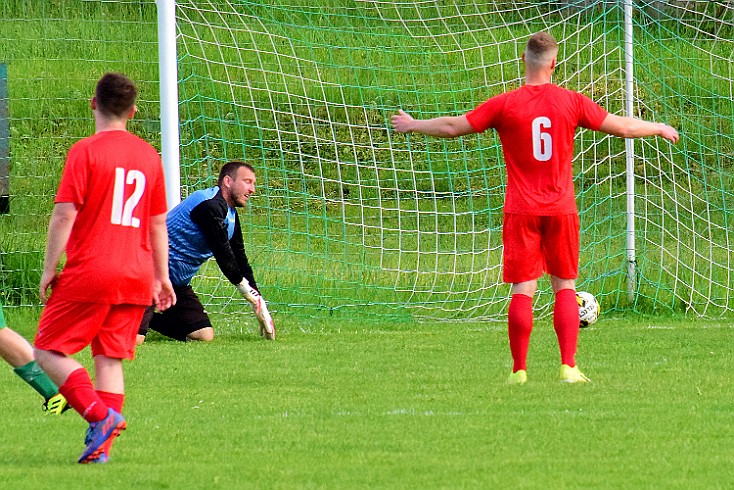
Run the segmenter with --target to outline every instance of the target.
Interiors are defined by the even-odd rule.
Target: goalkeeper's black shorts
[[[138,333],[145,336],[150,328],[151,329],[173,339],[185,341],[190,333],[208,327],[212,327],[211,322],[201,302],[191,286],[174,286],[174,291],[177,299],[175,305],[162,312],[155,312],[155,307],[151,306],[146,310]]]

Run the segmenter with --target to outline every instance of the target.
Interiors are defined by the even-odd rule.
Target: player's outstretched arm
[[[415,119],[411,116],[400,109],[397,114],[392,116],[391,120],[394,130],[401,133],[406,133],[415,132],[431,136],[446,138],[453,138],[473,133],[474,131],[465,115],[457,116],[445,116],[423,120]]]
[[[159,311],[163,311],[176,304],[176,297],[169,277],[168,258],[168,236],[166,224],[166,213],[152,216],[150,220],[150,240],[153,253],[154,269],[154,283],[153,300],[156,307]]]
[[[601,131],[616,136],[624,138],[635,138],[649,136],[660,136],[674,143],[678,142],[679,134],[675,129],[665,124],[646,121],[639,119],[608,114],[599,129]]]
[[[247,279],[243,278],[241,282],[235,285],[246,300],[251,303],[254,312],[260,325],[259,331],[262,336],[269,340],[275,340],[276,335],[276,331],[272,317],[269,312],[266,302],[259,292],[250,285]]]
[[[41,278],[39,291],[40,299],[43,304],[47,302],[49,293],[48,289],[52,287],[58,276],[57,269],[63,253],[65,249],[74,223],[77,215],[76,205],[73,203],[55,203],[49,224],[47,242],[44,263],[44,268]]]

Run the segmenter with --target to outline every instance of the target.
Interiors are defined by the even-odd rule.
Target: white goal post
[[[175,0],[156,0],[158,12],[158,34],[160,77],[161,147],[161,155],[164,166],[167,200],[169,209],[177,205],[181,199],[179,142],[180,144],[178,106],[178,82],[177,69]]]

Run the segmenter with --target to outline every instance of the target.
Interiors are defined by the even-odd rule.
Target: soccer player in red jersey
[[[508,382],[512,384],[523,384],[527,381],[526,360],[530,336],[533,325],[532,298],[536,290],[538,278],[548,272],[555,297],[553,320],[561,355],[561,381],[573,383],[590,381],[579,369],[575,360],[579,328],[579,310],[575,295],[575,280],[578,275],[579,245],[579,220],[574,191],[572,165],[575,129],[581,127],[625,138],[660,136],[675,143],[679,137],[677,131],[668,125],[610,114],[586,96],[553,84],[551,78],[557,62],[558,44],[549,33],[541,32],[531,35],[522,58],[525,65],[525,83],[522,87],[493,97],[464,115],[417,120],[402,111],[391,117],[394,130],[403,133],[414,132],[444,138],[453,138],[494,128],[500,137],[507,173],[503,228],[503,281],[511,284],[511,299],[508,311],[508,333],[513,366]]]
[[[137,87],[125,75],[107,72],[98,82],[90,105],[95,117],[96,133],[75,143],[69,151],[50,220],[44,266],[40,284],[40,298],[45,305],[34,342],[36,360],[56,383],[68,402],[90,424],[85,440],[86,448],[79,459],[79,464],[107,462],[112,441],[127,425],[120,413],[124,402],[124,385],[122,360],[134,358],[136,332],[146,308],[153,300],[161,311],[175,303],[175,296],[168,275],[168,241],[165,221],[167,212],[163,171],[159,155],[151,145],[126,130],[127,122],[136,112]],[[89,345],[94,360],[95,386],[86,369],[71,356]],[[62,272],[57,271],[64,250],[67,258]]]

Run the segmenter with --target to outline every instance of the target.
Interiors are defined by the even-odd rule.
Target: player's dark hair
[[[134,83],[127,77],[120,73],[105,73],[98,82],[95,91],[96,107],[102,114],[119,118],[124,116],[134,105],[137,97],[137,89]]]
[[[225,176],[229,176],[233,180],[237,178],[237,174],[240,168],[244,167],[250,170],[254,175],[255,171],[253,166],[248,163],[239,161],[232,161],[223,165],[219,173],[218,184],[221,188],[221,185]]]

